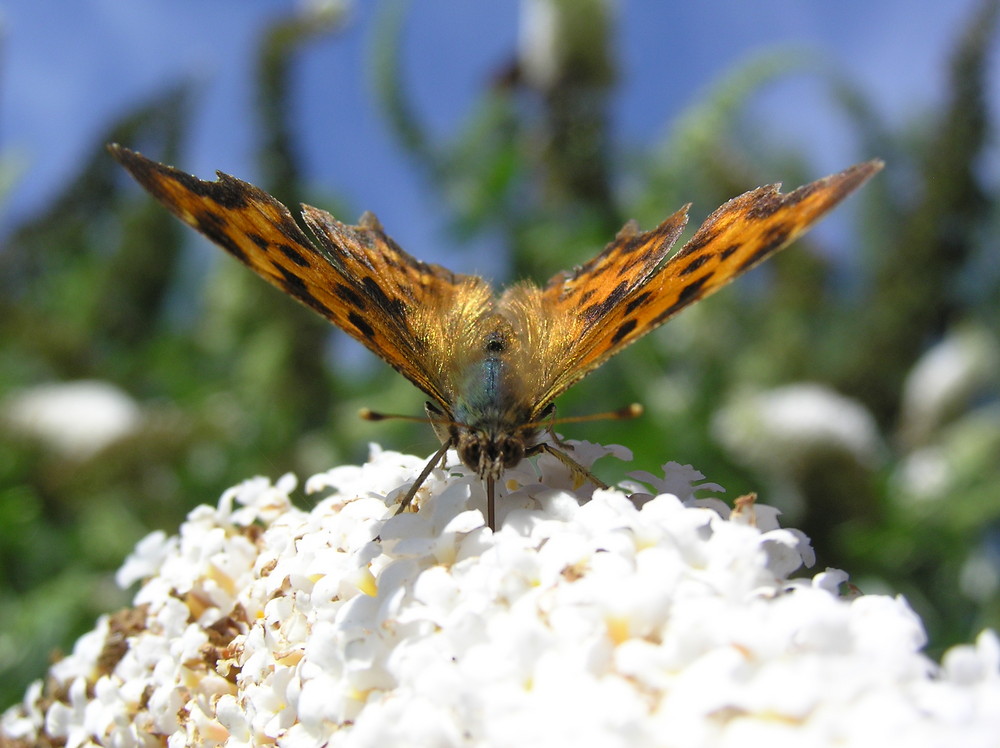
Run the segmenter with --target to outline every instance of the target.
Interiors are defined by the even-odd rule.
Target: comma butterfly
[[[416,260],[401,249],[385,232],[373,214],[365,212],[357,226],[345,225],[323,210],[303,205],[302,216],[313,238],[306,235],[285,206],[255,186],[219,172],[217,182],[204,181],[114,144],[109,150],[134,178],[168,209],[274,285],[323,316],[373,351],[428,395],[427,415],[442,444],[404,497],[399,510],[407,509],[421,484],[450,448],[487,484],[488,525],[495,528],[494,489],[500,475],[526,457],[548,452],[599,487],[607,487],[565,452],[540,438],[554,423],[554,399],[623,348],[783,248],[883,167],[881,161],[868,161],[781,195],[778,185],[760,187],[731,200],[711,214],[682,250],[663,260],[687,223],[687,205],[647,233],[630,221],[601,253],[580,267],[554,276],[541,288],[529,282],[516,283],[497,297],[486,280]]]

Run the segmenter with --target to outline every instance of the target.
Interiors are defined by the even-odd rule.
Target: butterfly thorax
[[[453,405],[453,420],[448,435],[455,447],[462,462],[484,479],[489,478],[497,479],[503,471],[516,465],[524,458],[527,449],[534,443],[538,428],[531,424],[531,411],[522,394],[521,373],[513,362],[511,347],[513,340],[503,331],[499,330],[487,335],[480,356],[467,367]]]

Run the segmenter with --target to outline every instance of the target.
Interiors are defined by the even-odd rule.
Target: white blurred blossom
[[[910,444],[923,444],[940,425],[963,410],[974,395],[986,388],[1000,389],[1000,345],[994,333],[980,327],[967,326],[953,332],[926,352],[911,370],[904,385],[902,400],[902,432]]]
[[[548,91],[557,88],[563,78],[574,75],[580,76],[581,69],[587,67],[592,83],[609,75],[610,65],[607,59],[607,38],[618,10],[618,0],[521,0],[520,7],[518,63],[521,71],[527,81],[539,90]]]
[[[715,437],[735,455],[748,463],[782,471],[808,461],[819,455],[837,454],[849,456],[860,465],[870,466],[878,460],[883,448],[875,419],[863,405],[820,384],[800,383],[780,387],[762,392],[742,395],[715,415],[712,426]]]
[[[892,475],[893,483],[899,497],[906,500],[924,501],[947,498],[947,490],[952,484],[953,470],[945,450],[938,446],[927,446],[915,450],[902,457]]]
[[[983,547],[975,548],[964,561],[959,577],[959,583],[962,591],[965,596],[984,605],[992,604],[1000,594],[1000,559],[994,544],[986,543]]]
[[[573,479],[558,462],[523,463],[507,477],[498,509],[504,524],[494,533],[483,525],[482,485],[450,456],[447,468],[434,470],[418,494],[419,512],[394,516],[395,504],[422,467],[422,459],[374,448],[365,466],[341,466],[306,481],[307,491],[325,492],[308,512],[291,504],[294,478],[248,480],[225,493],[217,507],[198,506],[174,536],[156,533],[140,543],[119,574],[122,584],[141,580],[134,608],[102,619],[23,701],[0,717],[0,741],[63,741],[68,746],[447,746],[671,746],[824,745],[989,746],[1000,736],[1000,647],[992,632],[947,653],[940,667],[923,655],[923,624],[901,597],[841,594],[849,577],[838,569],[792,579],[814,556],[805,535],[777,526],[776,515],[746,502],[733,519],[717,500],[695,499],[696,490],[719,491],[692,467],[666,463],[663,476],[635,475],[654,492],[635,502],[623,490],[572,490]],[[575,443],[574,456],[586,464],[613,449]]]
[[[311,23],[311,31],[318,32],[335,29],[341,23],[355,10],[355,3],[351,0],[298,0],[297,5],[300,18]]]
[[[123,391],[111,384],[103,381],[80,380],[72,382],[45,384],[11,393],[0,405],[0,419],[8,429],[39,441],[66,458],[85,459],[137,429],[141,420],[141,408]]]

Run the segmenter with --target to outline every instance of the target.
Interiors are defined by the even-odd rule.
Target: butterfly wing
[[[870,161],[781,195],[778,184],[759,188],[733,199],[712,213],[687,244],[661,266],[660,262],[679,232],[676,215],[655,230],[642,234],[626,230],[594,260],[574,273],[555,275],[543,290],[521,285],[513,289],[500,301],[524,327],[531,327],[530,315],[541,314],[550,328],[544,337],[558,350],[546,350],[536,357],[556,361],[560,364],[532,380],[539,411],[579,379],[631,343],[662,324],[685,307],[705,297],[791,243],[809,227],[882,168],[881,161]]]
[[[447,341],[453,349],[474,348],[479,326],[490,312],[492,291],[480,278],[455,274],[440,266],[419,262],[403,251],[389,238],[373,215],[365,214],[358,226],[345,226],[323,211],[306,206],[303,215],[319,241],[318,247],[301,230],[286,207],[262,190],[221,172],[217,181],[210,183],[154,161],[114,144],[108,149],[136,180],[173,213],[283,291],[322,315],[374,352],[448,410],[453,378],[443,351]]]
[[[433,391],[405,372],[410,379],[436,399],[449,414],[469,365],[481,355],[486,335],[495,324],[492,287],[479,277],[454,273],[441,266],[422,262],[407,254],[386,234],[373,214],[365,212],[358,227],[347,226],[337,221],[327,212],[304,205],[303,217],[325,251],[354,283],[357,291],[370,301],[388,337],[398,342],[397,349],[405,360],[417,362],[419,371],[433,386]],[[382,357],[389,360],[385,354],[373,348]]]
[[[580,356],[586,349],[587,335],[595,332],[610,309],[620,300],[629,297],[646,283],[664,258],[687,224],[687,205],[651,231],[640,232],[635,221],[629,221],[601,253],[583,265],[555,275],[543,290],[529,282],[520,283],[506,290],[499,303],[500,310],[510,321],[514,330],[513,338],[521,344],[512,354],[513,363],[527,398],[534,405],[535,417],[558,394],[588,371],[580,369]]]

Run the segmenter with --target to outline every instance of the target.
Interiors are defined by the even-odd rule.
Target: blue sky
[[[80,159],[113,121],[182,79],[198,81],[195,129],[178,166],[207,178],[217,168],[254,181],[251,74],[254,43],[264,25],[300,4],[282,0],[9,0],[0,3],[2,46],[0,64],[0,156],[20,171],[0,217],[0,235],[49,200],[80,166]],[[613,114],[617,147],[629,149],[656,141],[711,84],[753,54],[779,45],[811,50],[855,80],[891,122],[934,107],[940,100],[945,59],[957,34],[978,3],[973,0],[921,4],[920,10],[909,0],[840,0],[836,3],[801,0],[713,0],[691,3],[620,0],[616,17],[621,80]],[[432,259],[448,258],[440,207],[382,124],[369,75],[372,33],[379,2],[355,0],[345,29],[311,45],[295,71],[294,96],[303,160],[311,180],[326,194],[340,195],[355,211],[374,210],[398,241],[416,256]],[[406,78],[422,116],[442,136],[457,130],[490,75],[516,50],[521,4],[512,1],[416,0],[411,5],[403,50]],[[842,117],[808,76],[794,76],[766,90],[754,107],[755,120],[774,138],[791,139],[811,155],[817,177],[873,155],[857,152]],[[1000,80],[1000,66],[993,60],[994,81]]]

